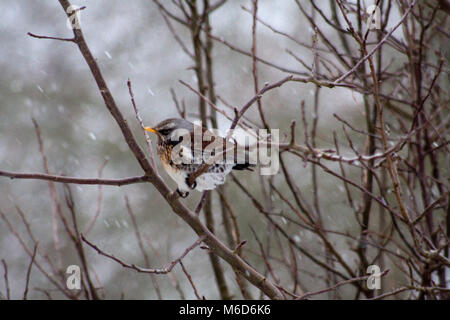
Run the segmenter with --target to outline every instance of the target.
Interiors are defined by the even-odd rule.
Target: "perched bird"
[[[162,164],[165,170],[168,174],[178,185],[177,191],[180,196],[184,198],[188,196],[190,190],[204,191],[205,190],[211,190],[225,182],[225,177],[229,174],[231,170],[242,170],[246,169],[251,171],[254,164],[250,164],[247,150],[238,149],[238,145],[223,138],[215,134],[203,127],[192,123],[184,119],[170,118],[161,122],[154,127],[145,127],[146,131],[157,134],[157,153]],[[207,170],[196,178],[191,185],[190,180],[191,175],[198,171],[201,167]],[[206,167],[205,163],[209,163],[209,167]]]

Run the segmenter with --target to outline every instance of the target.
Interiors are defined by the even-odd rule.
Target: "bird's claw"
[[[176,192],[178,193],[181,198],[186,198],[189,194],[189,192],[184,192],[180,191],[177,187]]]
[[[185,181],[189,188],[194,189],[196,188],[197,184],[197,183],[198,182],[194,181],[191,186],[190,181],[190,174],[188,174],[185,180]]]

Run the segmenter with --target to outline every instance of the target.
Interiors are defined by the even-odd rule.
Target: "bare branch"
[[[132,184],[136,183],[149,182],[150,180],[148,176],[142,176],[119,179],[107,179],[85,178],[80,178],[61,176],[47,174],[33,173],[21,173],[6,171],[0,171],[0,176],[8,177],[12,179],[29,179],[50,181],[54,182],[63,183],[79,184],[90,185],[103,185],[120,186]]]
[[[33,266],[36,255],[38,244],[36,243],[34,247],[33,252],[30,263],[27,270],[26,279],[25,289],[24,291],[23,300],[27,300],[27,297],[29,285],[31,273],[32,266]]]
[[[112,255],[106,253],[97,247],[97,246],[90,242],[81,234],[81,239],[91,247],[99,254],[104,256],[120,264],[122,267],[134,270],[141,273],[162,274],[166,274],[171,272],[174,267],[191,251],[199,245],[205,240],[205,237],[201,237],[198,239],[189,247],[176,259],[171,262],[167,267],[160,269],[142,268],[132,264],[131,265],[126,263]]]

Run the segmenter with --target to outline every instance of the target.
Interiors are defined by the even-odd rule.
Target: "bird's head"
[[[163,121],[159,123],[154,127],[145,127],[146,131],[154,133],[158,136],[158,140],[166,143],[170,143],[172,141],[179,141],[180,136],[184,136],[188,132],[193,132],[194,126],[191,122],[183,119],[174,118],[170,118]]]

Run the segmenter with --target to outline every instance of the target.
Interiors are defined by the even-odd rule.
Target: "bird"
[[[248,150],[240,149],[236,141],[232,142],[228,141],[202,126],[181,118],[169,118],[159,123],[153,127],[143,127],[147,131],[156,134],[157,138],[157,154],[166,172],[177,184],[177,192],[182,198],[186,198],[191,190],[201,191],[212,190],[217,186],[224,184],[227,175],[233,170],[251,170],[256,165],[251,163],[248,154]],[[192,184],[190,181],[191,175],[195,174],[199,169],[207,171],[196,177]]]

